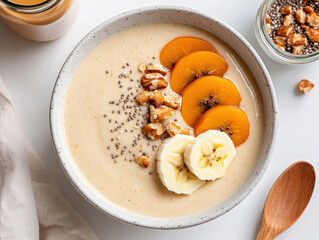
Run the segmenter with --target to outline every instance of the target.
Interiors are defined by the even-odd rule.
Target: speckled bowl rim
[[[129,11],[111,18],[95,28],[84,37],[77,45],[68,57],[61,69],[53,90],[50,109],[50,128],[53,141],[60,163],[63,169],[71,182],[78,191],[85,199],[102,212],[121,221],[138,226],[157,229],[176,229],[194,226],[210,221],[224,214],[239,204],[255,187],[261,179],[267,168],[275,147],[278,133],[278,107],[274,88],[268,72],[262,61],[256,52],[246,39],[235,30],[221,21],[213,17],[201,13],[192,9],[180,6],[150,6]],[[182,217],[170,218],[156,218],[139,215],[131,212],[113,203],[104,197],[88,183],[75,163],[68,151],[65,136],[59,135],[64,129],[63,117],[61,115],[61,109],[59,109],[64,107],[55,105],[63,100],[65,95],[60,95],[61,89],[68,85],[70,79],[63,78],[63,72],[73,55],[85,42],[94,37],[95,33],[100,31],[106,26],[110,24],[115,23],[121,19],[140,14],[144,12],[152,12],[162,10],[176,11],[196,15],[218,24],[230,32],[240,41],[244,44],[252,55],[264,74],[265,81],[264,85],[266,86],[271,99],[272,126],[270,139],[266,153],[262,162],[248,186],[237,194],[233,193],[229,198],[235,195],[234,200],[227,204],[217,204],[217,210],[206,214],[209,210],[216,208],[215,206],[208,210],[191,215]]]

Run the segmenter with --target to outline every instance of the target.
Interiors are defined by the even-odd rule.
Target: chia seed
[[[135,129],[139,130],[147,123],[149,118],[148,109],[139,106],[134,99],[135,95],[139,92],[141,87],[139,79],[131,75],[133,71],[129,69],[130,63],[126,63],[121,66],[123,68],[122,73],[119,73],[118,78],[114,83],[122,90],[114,100],[108,101],[109,105],[114,105],[108,112],[102,115],[106,120],[109,126],[107,126],[109,137],[109,142],[115,145],[106,145],[107,151],[110,151],[109,155],[114,163],[125,161],[134,162],[135,157],[141,154],[146,155],[145,146],[150,146],[151,151],[154,152],[157,150],[157,144],[152,144],[144,134],[137,133],[131,141],[130,140],[131,136],[134,135]],[[120,139],[121,133],[125,133],[131,133],[128,139],[129,143],[120,142],[125,138]],[[120,121],[122,115],[127,120]],[[127,77],[127,83],[124,82]],[[153,172],[147,172],[151,175]],[[123,92],[127,89],[126,93]]]

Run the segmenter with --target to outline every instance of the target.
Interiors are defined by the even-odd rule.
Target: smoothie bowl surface
[[[180,228],[196,225],[213,219],[230,210],[246,197],[259,181],[267,166],[275,144],[277,124],[277,107],[272,84],[267,71],[256,53],[243,37],[229,27],[215,19],[182,7],[151,7],[132,11],[116,17],[100,25],[87,35],[75,48],[64,65],[59,75],[52,98],[50,117],[53,140],[61,163],[72,183],[87,200],[103,212],[123,221],[137,225],[153,228]],[[209,182],[189,196],[176,194],[168,191],[161,183],[156,171],[155,160],[151,161],[150,165],[146,170],[129,160],[140,152],[133,147],[130,135],[138,136],[135,122],[130,121],[126,122],[120,104],[121,98],[135,94],[141,90],[138,81],[138,64],[143,62],[155,64],[159,63],[159,52],[168,41],[180,36],[195,36],[212,43],[229,65],[224,77],[233,80],[241,95],[241,105],[250,120],[250,135],[245,143],[237,148],[237,155],[224,177],[214,182]],[[142,139],[137,144],[147,153],[155,152],[162,140],[157,140],[148,145],[148,139]],[[122,154],[116,152],[120,146],[107,148],[110,143],[117,140],[127,148],[122,161],[115,156]],[[183,127],[187,125],[177,110],[174,117]],[[119,75],[132,74],[133,78],[123,78]],[[120,135],[131,130],[133,134]],[[123,124],[120,130],[116,124]],[[141,106],[141,116],[144,111]],[[118,55],[119,51],[125,54]]]

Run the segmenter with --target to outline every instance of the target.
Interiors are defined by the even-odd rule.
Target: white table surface
[[[35,149],[44,160],[57,182],[62,192],[75,208],[94,230],[100,239],[114,239],[118,240],[127,239],[151,240],[162,239],[196,239],[247,240],[254,239],[259,225],[265,199],[273,183],[283,170],[291,164],[299,160],[311,161],[318,173],[319,162],[319,62],[300,67],[294,67],[276,63],[271,60],[263,53],[254,36],[254,26],[255,14],[262,0],[250,0],[234,1],[192,0],[174,1],[174,3],[193,8],[220,19],[233,27],[243,35],[256,49],[264,61],[273,80],[277,95],[280,112],[280,129],[277,147],[269,166],[262,180],[249,196],[236,208],[215,220],[199,226],[186,229],[164,231],[145,229],[125,224],[104,215],[84,200],[73,187],[65,175],[58,162],[52,143],[49,127],[49,106],[51,94],[58,72],[69,53],[82,37],[101,22],[124,11],[145,6],[160,4],[173,4],[168,0],[119,0],[113,1],[91,0],[82,0],[79,15],[75,23],[68,33],[58,40],[47,43],[36,43],[21,38],[15,35],[0,21],[0,73],[11,93],[23,131]],[[311,240],[319,239],[319,229],[317,219],[319,212],[319,205],[318,186],[317,186],[308,207],[300,219],[289,229],[278,237],[278,239],[298,240],[303,239]],[[303,78],[309,79],[318,85],[307,95],[301,95],[296,88],[297,82]]]

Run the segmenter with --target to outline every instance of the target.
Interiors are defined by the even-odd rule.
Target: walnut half
[[[158,73],[150,73],[142,76],[141,81],[141,85],[142,85],[144,89],[151,91],[159,89],[163,89],[167,87],[168,86],[168,82],[164,76],[162,74]]]

